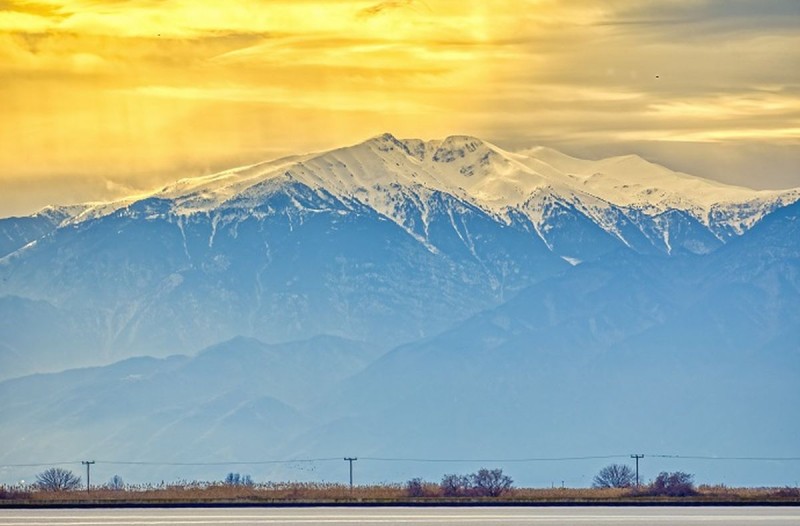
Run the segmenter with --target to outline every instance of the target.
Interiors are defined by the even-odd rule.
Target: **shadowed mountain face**
[[[430,238],[438,245],[433,249],[368,208],[350,206],[329,195],[296,184],[279,188],[245,216],[232,209],[180,218],[170,212],[166,201],[148,200],[102,218],[64,227],[27,249],[6,259],[1,271],[7,293],[51,304],[55,316],[69,316],[92,337],[92,344],[72,358],[74,364],[141,354],[159,355],[191,351],[224,338],[247,334],[269,341],[285,341],[316,334],[336,334],[388,346],[434,332],[499,301],[523,286],[570,266],[526,231],[492,221],[483,213],[446,196],[432,196],[429,223]],[[26,319],[23,332],[36,333],[53,324],[50,316]],[[11,342],[22,326],[9,327],[5,340]],[[42,350],[20,345],[19,353],[37,354]]]
[[[334,337],[318,337],[310,340],[276,345],[265,344],[254,339],[236,338],[211,347],[192,357],[134,358],[99,368],[78,369],[56,374],[34,375],[0,383],[0,417],[3,422],[0,438],[6,445],[0,463],[13,458],[39,457],[45,462],[59,455],[66,457],[89,455],[101,459],[162,460],[166,462],[212,461],[262,458],[279,447],[287,447],[295,436],[312,428],[313,422],[302,413],[339,382],[362,369],[379,355],[376,350],[361,343]],[[142,476],[165,477],[164,471],[143,468],[137,472]]]
[[[13,217],[0,219],[0,258],[12,253],[34,241],[42,238],[57,229],[60,224],[77,213],[82,207],[49,207],[36,214],[25,217]]]
[[[336,458],[352,452],[366,458],[358,466],[360,480],[403,480],[420,475],[436,481],[443,473],[475,470],[475,463],[380,462],[368,458],[501,459],[644,453],[720,456],[763,456],[796,456],[797,420],[786,417],[785,408],[799,399],[800,357],[800,249],[798,232],[800,204],[774,212],[745,234],[709,256],[665,259],[622,251],[527,287],[509,300],[439,334],[383,353],[354,342],[331,338],[274,347],[243,337],[211,348],[193,358],[137,359],[102,368],[33,376],[0,383],[5,433],[0,439],[11,445],[2,458],[8,464],[43,455],[55,446],[72,458],[106,455],[108,459],[166,459],[192,461],[228,461],[279,458]],[[733,484],[787,484],[795,474],[791,464],[652,459],[643,474],[650,479],[660,468],[695,472],[699,481]],[[568,463],[500,464],[521,483],[544,484],[557,479],[585,485],[604,459]],[[341,466],[322,463],[302,471],[300,466],[251,467],[256,477],[340,481]],[[222,477],[210,467],[146,467],[128,469],[129,477]]]
[[[387,134],[348,148],[278,160],[178,182],[147,197],[45,210],[33,217],[0,220],[4,256],[0,262],[0,313],[12,322],[0,327],[0,359],[6,365],[0,377],[108,362],[130,356],[187,353],[238,335],[279,343],[325,333],[370,342],[385,349],[439,333],[470,316],[513,297],[521,289],[585,261],[599,260],[621,251],[660,256],[706,254],[718,249],[776,207],[800,197],[797,191],[761,192],[727,186],[671,171],[633,156],[585,162],[542,147],[513,154],[476,138],[456,136],[440,141],[399,140]]]
[[[800,398],[800,220],[796,191],[758,192],[711,183],[630,157],[585,162],[543,148],[513,154],[469,136],[425,142],[382,136],[349,148],[280,160],[177,183],[146,198],[70,208],[29,218],[1,220],[0,232],[12,232],[0,262],[0,380],[0,441],[6,445],[0,463],[33,463],[58,450],[68,458],[202,462],[301,457],[523,458],[637,451],[709,455],[758,456],[795,456],[796,421],[780,410]],[[791,466],[720,465],[696,467],[699,480],[732,483],[791,483]],[[361,463],[365,481],[441,476],[443,466],[406,464]],[[539,484],[571,477],[578,481],[601,466],[549,466],[517,478]],[[181,470],[145,465],[131,474],[141,478],[223,477],[202,467]],[[301,473],[274,466],[260,476],[316,479],[337,477],[337,466]],[[24,375],[72,368],[64,373]]]
[[[711,256],[676,260],[644,258],[626,253],[591,264],[525,289],[507,303],[478,315],[434,338],[396,348],[351,380],[323,410],[328,415],[343,407],[340,423],[331,424],[330,436],[339,437],[355,417],[369,438],[358,437],[375,457],[472,458],[520,458],[562,456],[646,449],[651,453],[746,456],[774,450],[776,456],[796,456],[797,421],[786,417],[784,405],[800,399],[800,282],[799,205],[774,212],[748,233]],[[790,480],[792,463],[745,465],[691,463],[700,478],[744,484],[754,480]],[[579,468],[535,465],[550,477],[579,475]],[[346,447],[346,433],[340,442],[317,441],[319,448]]]

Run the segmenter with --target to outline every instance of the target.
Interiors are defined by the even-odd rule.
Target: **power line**
[[[203,462],[165,462],[143,461],[126,461],[98,460],[97,462],[102,464],[115,465],[150,466],[183,466],[187,467],[202,466],[232,466],[245,465],[243,466],[256,465],[287,464],[323,462],[339,461],[340,457],[329,457],[327,458],[289,459],[262,460],[258,461]]]
[[[490,463],[517,463],[540,462],[576,461],[589,460],[604,460],[622,458],[627,458],[628,454],[606,455],[587,456],[565,457],[546,457],[524,458],[464,458],[460,459],[408,458],[364,457],[361,457],[362,460],[388,462],[438,463],[477,463],[481,462]]]
[[[51,467],[55,466],[76,465],[80,465],[82,461],[64,461],[62,462],[33,463],[11,464],[4,464],[0,465],[0,468],[13,468],[36,467]]]
[[[359,457],[361,461],[411,463],[510,463],[562,462],[596,460],[607,460],[633,458],[628,454],[609,455],[512,458],[434,458],[412,457]],[[343,457],[322,457],[318,458],[276,459],[244,461],[188,462],[96,460],[96,464],[127,466],[163,466],[182,467],[245,466],[291,464],[330,462],[340,462]],[[792,462],[800,461],[800,457],[737,456],[690,455],[670,454],[646,454],[651,458],[712,461]],[[0,464],[0,468],[32,468],[77,465],[82,465],[84,461],[79,460],[67,461],[28,463]]]
[[[715,456],[682,455],[681,455],[652,454],[648,457],[677,459],[696,460],[709,460],[732,461],[800,461],[800,457],[737,457]]]

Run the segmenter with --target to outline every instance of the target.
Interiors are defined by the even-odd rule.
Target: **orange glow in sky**
[[[139,0],[0,0],[0,186],[0,215],[31,212],[46,204],[111,198],[185,177],[278,156],[351,144],[385,131],[404,137],[435,138],[457,133],[476,135],[510,148],[544,143],[576,153],[602,154],[639,151],[688,172],[695,161],[699,171],[739,167],[728,174],[730,181],[760,186],[799,186],[800,131],[800,3],[793,1],[686,0],[666,2],[565,0],[497,1],[405,0],[371,1]],[[771,162],[757,175],[752,168]]]

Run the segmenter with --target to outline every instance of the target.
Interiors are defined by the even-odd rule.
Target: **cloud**
[[[631,0],[495,0],[491,2],[443,0],[408,1],[327,0],[38,0],[34,2],[0,0],[0,96],[5,103],[0,128],[0,183],[14,173],[34,177],[53,172],[148,180],[144,173],[169,178],[189,166],[202,170],[261,160],[268,154],[330,148],[388,130],[400,135],[426,137],[466,132],[509,144],[548,142],[554,147],[622,149],[624,145],[673,144],[721,144],[798,143],[800,84],[800,3],[795,1],[693,0],[657,1]],[[748,155],[755,160],[758,148],[748,148]],[[775,168],[787,174],[788,161]]]
[[[639,26],[643,31],[658,32],[665,32],[695,39],[710,39],[721,34],[737,33],[754,34],[775,33],[784,30],[795,33],[800,15],[800,4],[794,0],[775,0],[763,1],[741,0],[680,0],[672,2],[628,2],[628,5],[622,4],[608,23],[620,25]]]
[[[0,11],[0,31],[28,32],[33,33],[44,32],[48,30],[52,27],[52,22],[49,18],[34,14],[16,11]]]
[[[403,9],[413,7],[420,3],[414,0],[387,0],[365,8],[358,11],[357,16],[361,18],[368,18],[383,14],[389,11],[395,11],[399,9]]]
[[[341,92],[320,97],[320,94],[298,92],[285,88],[265,86],[187,87],[163,86],[145,86],[131,90],[123,90],[124,94],[169,99],[195,101],[268,104],[285,108],[320,110],[328,112],[347,112],[376,113],[389,111],[416,114],[428,112],[434,109],[417,102],[404,100],[388,100],[382,96],[375,96],[369,93],[353,93]]]

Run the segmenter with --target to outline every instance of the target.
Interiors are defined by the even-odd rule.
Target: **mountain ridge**
[[[587,162],[544,147],[514,154],[478,138],[460,135],[438,140],[400,139],[386,133],[358,144],[324,152],[283,158],[180,181],[156,191],[114,202],[47,209],[31,220],[0,220],[0,231],[13,233],[0,263],[0,297],[17,298],[0,304],[10,323],[0,326],[0,354],[9,371],[25,372],[38,364],[103,363],[129,355],[186,353],[235,336],[253,336],[274,344],[324,333],[391,346],[437,333],[452,324],[514,296],[521,289],[587,261],[597,260],[620,250],[665,257],[713,253],[785,201],[797,199],[800,191],[753,191],[699,180],[630,156]],[[653,182],[665,181],[667,188],[648,193]],[[645,207],[631,204],[642,196],[653,198]],[[602,193],[613,195],[620,205],[603,198]],[[52,338],[23,336],[48,334],[56,326]],[[698,197],[697,184],[707,193]]]
[[[726,218],[717,234],[696,217],[696,209],[624,208],[584,194],[565,197],[556,187],[537,177],[519,159],[466,136],[429,143],[381,136],[369,143],[309,157],[296,157],[182,182],[93,217],[64,221],[0,261],[0,383],[4,463],[27,464],[56,449],[77,458],[157,459],[167,462],[219,462],[265,458],[341,458],[342,453],[385,458],[497,458],[560,457],[593,451],[648,450],[742,456],[768,444],[775,455],[795,456],[798,423],[780,411],[798,395],[800,304],[800,201],[780,207],[792,192],[750,207],[747,201],[714,210]],[[791,480],[793,466],[773,465],[704,467],[703,481]],[[522,205],[501,218],[470,197],[508,190]],[[136,477],[215,477],[206,466],[183,472],[156,466],[129,473]],[[603,466],[538,468],[547,477],[581,477]],[[578,181],[610,178],[594,176],[592,163],[561,158]],[[441,466],[406,465],[394,472],[396,477],[441,476]],[[268,477],[336,478],[334,467],[313,473],[270,470]],[[385,478],[386,466],[364,465],[364,480]],[[637,158],[622,158],[607,164],[622,167],[644,166]],[[1,379],[67,368],[68,372]],[[653,177],[674,177],[656,167]],[[552,178],[570,176],[553,168]]]
[[[781,190],[752,190],[672,171],[634,155],[619,156],[593,161],[578,159],[549,148],[535,147],[511,153],[481,139],[460,134],[440,140],[398,139],[387,132],[360,143],[323,152],[291,156],[226,170],[212,175],[181,179],[156,191],[104,203],[75,206],[64,223],[74,224],[101,217],[146,199],[164,199],[172,203],[168,210],[180,217],[222,209],[247,209],[272,189],[296,181],[316,191],[323,190],[346,202],[357,202],[390,219],[425,243],[426,201],[438,191],[476,207],[497,220],[510,225],[514,217],[525,217],[537,235],[550,246],[548,218],[554,208],[570,207],[631,248],[640,249],[619,226],[619,217],[624,216],[661,252],[671,253],[669,215],[678,210],[722,242],[743,232],[772,209],[800,199],[800,188]],[[404,208],[411,202],[422,212],[416,217],[408,218]],[[690,252],[711,250],[707,242],[688,246]],[[579,254],[559,254],[579,259]]]
[[[750,462],[691,460],[690,455],[729,457],[765,456],[796,457],[797,420],[786,417],[785,406],[798,396],[800,304],[800,202],[773,212],[752,229],[713,254],[670,259],[623,249],[537,282],[496,307],[486,309],[434,335],[384,351],[329,335],[283,345],[269,345],[252,338],[237,337],[191,356],[131,359],[103,367],[1,381],[4,450],[1,460],[23,464],[58,446],[74,458],[103,457],[118,461],[209,462],[214,466],[128,466],[122,475],[139,481],[173,477],[220,478],[218,463],[300,458],[341,458],[343,454],[396,459],[395,463],[367,462],[359,466],[359,480],[405,480],[421,476],[434,481],[445,472],[473,469],[474,462],[424,464],[407,459],[552,458],[625,451],[653,451],[680,454],[685,459],[648,459],[643,476],[676,469],[696,474],[698,481],[750,486],[756,482],[789,483],[795,472],[793,462]],[[607,460],[589,458],[569,463],[497,464],[520,480],[572,480],[585,485]],[[317,466],[310,472],[287,466],[258,466],[250,473],[261,480],[340,480],[341,466]]]

